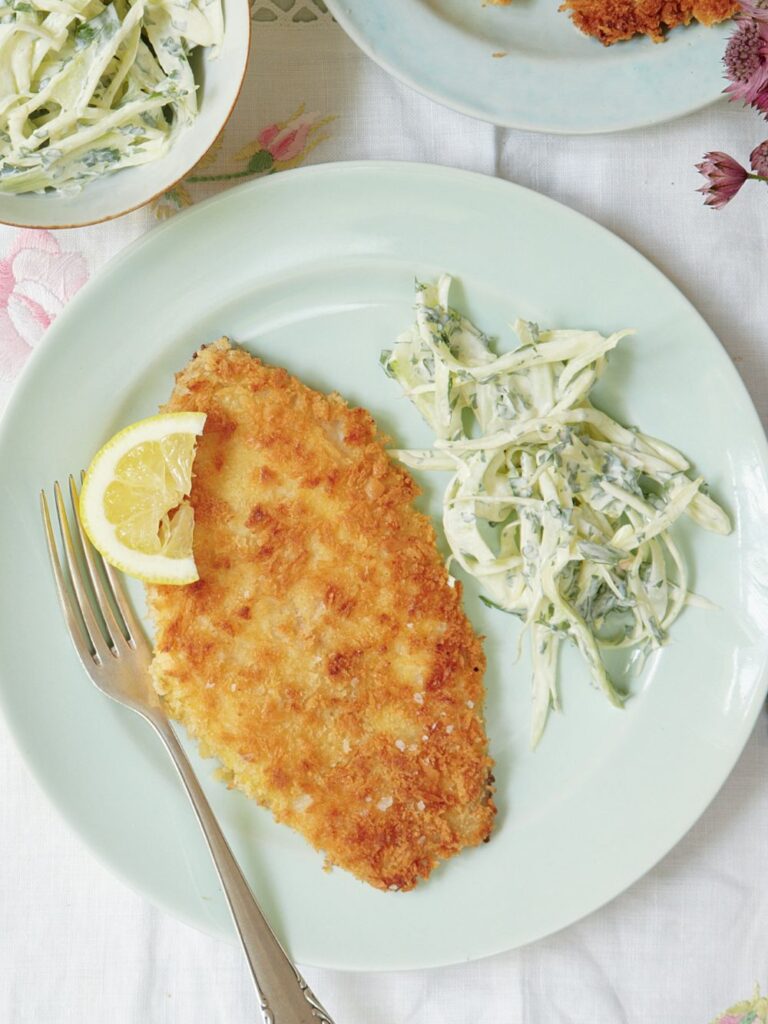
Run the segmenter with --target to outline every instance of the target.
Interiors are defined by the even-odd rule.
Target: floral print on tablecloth
[[[306,104],[301,104],[286,120],[270,123],[261,130],[253,141],[238,151],[230,161],[222,158],[223,133],[188,176],[154,202],[155,216],[159,219],[166,219],[193,203],[195,187],[220,183],[224,186],[300,166],[313,149],[330,137],[327,128],[336,118],[306,111]]]
[[[51,232],[40,230],[20,230],[13,238],[9,249],[0,255],[0,382],[8,383],[17,377],[31,352],[53,320],[88,278],[88,268],[84,257],[78,252],[64,250]]]
[[[741,1002],[731,1007],[715,1019],[711,1024],[768,1024],[768,997],[760,995],[760,990],[757,986],[752,999]]]
[[[89,277],[88,263],[82,253],[63,246],[50,231],[24,229],[13,234],[6,252],[0,251],[0,392],[5,395],[8,386],[17,378],[31,352],[50,324]],[[313,149],[330,137],[327,128],[335,118],[308,111],[303,103],[285,119],[266,124],[251,141],[228,158],[223,155],[223,134],[188,176],[153,204],[155,216],[163,220],[190,205],[213,185],[225,188],[231,184],[299,166]]]
[[[62,246],[52,232],[41,230],[22,230],[3,240],[6,251],[0,250],[0,403],[46,329],[90,275],[84,254]],[[336,117],[309,111],[304,103],[285,118],[265,124],[252,140],[233,154],[225,155],[224,133],[188,176],[151,205],[157,219],[165,219],[211,193],[212,185],[217,191],[237,182],[300,166],[314,149],[331,136],[327,129]],[[252,0],[252,15],[255,21],[308,25],[332,20],[322,0]]]

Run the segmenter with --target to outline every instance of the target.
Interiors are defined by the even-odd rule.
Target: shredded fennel
[[[705,529],[722,534],[730,533],[729,517],[707,494],[702,478],[691,479],[687,460],[669,445],[620,424],[590,404],[589,393],[606,366],[607,355],[631,330],[605,336],[585,330],[540,330],[536,324],[518,320],[514,328],[522,344],[514,351],[496,357],[486,336],[447,304],[451,278],[444,275],[436,285],[416,285],[416,322],[381,359],[385,371],[396,379],[437,436],[430,450],[394,450],[390,453],[408,467],[452,473],[443,501],[443,526],[453,559],[482,585],[487,604],[519,617],[530,636],[533,672],[531,742],[535,747],[543,732],[550,707],[558,709],[557,667],[559,646],[565,639],[576,645],[587,663],[594,682],[616,707],[624,701],[606,672],[600,648],[660,647],[685,603],[706,603],[689,592],[687,567],[669,528],[684,514]]]
[[[74,192],[90,179],[121,168],[146,163],[163,155],[178,131],[197,115],[196,85],[189,58],[194,47],[213,47],[215,53],[223,40],[222,0],[56,0],[0,0],[0,193],[40,192],[53,189]]]

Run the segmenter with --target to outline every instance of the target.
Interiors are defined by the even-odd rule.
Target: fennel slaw
[[[222,0],[116,0],[107,4],[93,0],[0,0],[0,192],[78,191],[87,181],[109,172],[159,159],[168,149],[177,133],[197,115],[196,84],[189,56],[196,47],[212,47],[215,53],[223,38]]]
[[[605,337],[592,330],[540,330],[536,324],[518,320],[514,326],[522,346],[496,357],[488,337],[448,305],[451,277],[443,276],[436,285],[416,285],[416,322],[382,358],[383,368],[397,380],[436,435],[433,449],[390,451],[407,467],[452,472],[443,503],[443,523],[451,557],[482,586],[486,603],[520,618],[530,636],[533,676],[531,742],[535,747],[543,732],[550,707],[558,708],[557,663],[561,641],[574,642],[587,663],[594,682],[616,707],[624,702],[605,668],[600,648],[640,647],[650,651],[666,643],[669,628],[687,603],[704,603],[688,590],[688,569],[669,528],[684,514],[705,529],[726,535],[731,527],[726,513],[707,495],[702,478],[690,478],[688,461],[674,448],[635,429],[626,428],[590,403],[589,393],[605,369],[608,353],[632,331],[620,331]]]

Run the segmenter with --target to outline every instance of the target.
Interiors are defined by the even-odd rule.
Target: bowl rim
[[[22,229],[50,231],[67,230],[107,223],[147,206],[160,196],[174,187],[187,176],[202,159],[208,154],[225,130],[241,95],[248,67],[253,35],[249,0],[234,0],[235,4],[241,2],[247,14],[246,21],[247,39],[244,58],[237,86],[231,103],[218,130],[208,145],[181,174],[176,176],[164,186],[146,198],[123,209],[95,219],[77,220],[70,224],[54,223],[40,223],[30,224],[20,220],[9,220],[0,215],[0,225]]]

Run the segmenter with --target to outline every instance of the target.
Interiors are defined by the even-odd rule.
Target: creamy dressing
[[[624,330],[605,337],[592,330],[540,330],[536,324],[518,320],[514,327],[522,345],[512,352],[496,357],[486,336],[447,304],[451,278],[443,276],[436,285],[416,286],[416,323],[380,358],[385,371],[397,380],[436,435],[432,450],[392,450],[392,455],[411,468],[452,472],[443,501],[443,525],[453,560],[481,583],[487,604],[520,618],[530,639],[533,669],[532,746],[541,738],[550,706],[558,708],[557,651],[563,639],[575,644],[588,664],[593,681],[615,706],[623,702],[604,666],[600,648],[659,648],[686,603],[706,603],[689,593],[687,567],[669,529],[684,514],[706,530],[726,535],[731,527],[725,512],[708,496],[702,478],[691,479],[687,459],[665,443],[625,427],[591,405],[588,394],[605,369],[608,353],[632,331]]]
[[[52,189],[75,193],[88,180],[121,168],[146,163],[163,156],[178,131],[197,117],[196,85],[188,57],[196,46],[218,48],[224,35],[221,0],[151,0],[119,0],[106,4],[98,0],[0,0],[0,193],[39,192]]]

